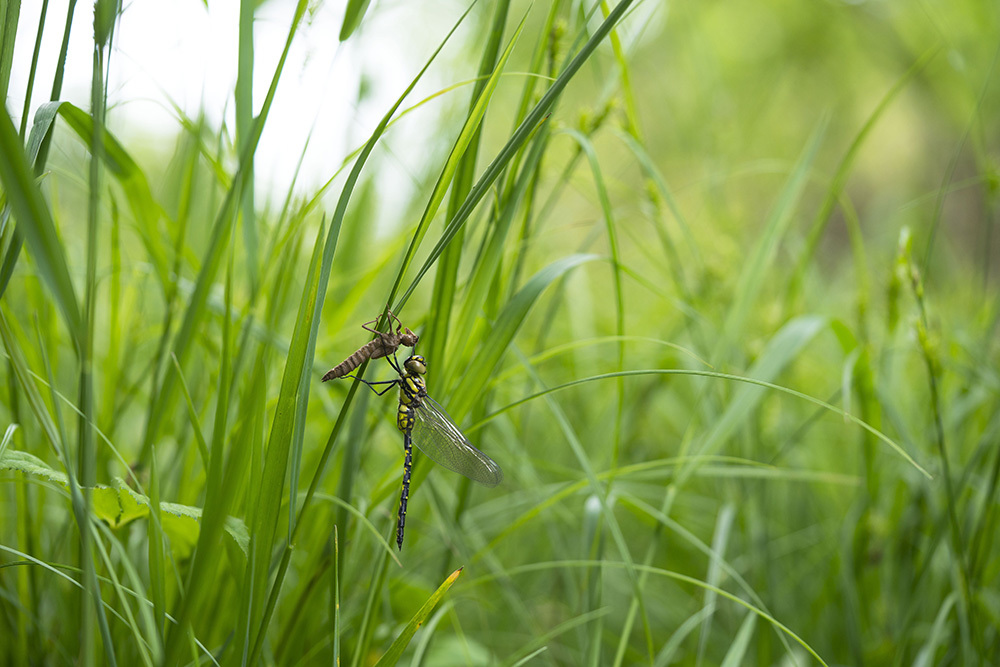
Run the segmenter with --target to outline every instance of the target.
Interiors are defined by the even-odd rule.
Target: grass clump
[[[63,100],[61,54],[50,103],[0,118],[0,292],[3,381],[0,390],[0,642],[12,664],[396,664],[988,664],[998,648],[996,511],[1000,475],[995,210],[995,40],[1000,16],[971,0],[922,11],[861,5],[660,6],[626,1],[615,4],[474,7],[440,29],[440,41],[324,187],[267,194],[253,161],[312,8],[300,1],[290,13],[284,49],[272,63],[253,55],[254,3],[242,3],[233,132],[180,113],[173,147],[133,144],[107,114],[119,5],[98,1],[89,102]],[[472,441],[504,467],[505,484],[488,491],[416,457],[404,551],[392,546],[402,460],[392,397],[376,398],[356,381],[319,382],[324,372],[367,340],[359,326],[388,305],[419,337],[430,389]],[[439,139],[389,230],[379,228],[398,120],[415,108],[445,110],[422,131]],[[348,44],[371,48],[368,5],[350,2],[339,35]],[[450,83],[441,95],[417,99],[429,71]],[[390,378],[386,363],[378,359],[358,369],[366,379]],[[17,36],[18,8],[4,10],[4,45]],[[0,52],[5,94],[15,60],[6,45]],[[256,102],[247,83],[266,72],[269,88]]]

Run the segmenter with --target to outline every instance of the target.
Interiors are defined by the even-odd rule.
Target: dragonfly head
[[[412,355],[403,364],[405,370],[412,375],[421,375],[425,374],[427,369],[424,357],[421,355]]]
[[[397,330],[397,335],[400,335],[400,340],[401,344],[408,347],[413,347],[417,344],[418,340],[418,335],[413,332],[408,328],[406,328],[406,334],[401,334],[401,336]]]

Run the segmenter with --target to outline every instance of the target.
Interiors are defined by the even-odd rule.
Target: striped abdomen
[[[406,511],[408,498],[412,466],[412,444],[409,430],[404,433],[404,449],[405,453],[404,468],[404,472],[400,502],[397,519],[397,548],[401,550],[403,541]]]
[[[379,338],[375,339],[361,347],[341,363],[330,370],[323,376],[322,381],[327,381],[331,379],[341,378],[354,370],[367,360],[381,358],[393,352],[398,346],[398,341],[394,341],[396,337],[386,334]]]
[[[400,345],[413,347],[418,340],[417,335],[407,329],[405,334],[380,333],[379,337],[362,346],[345,360],[330,370],[323,376],[322,381],[326,381],[343,377],[354,370],[367,360],[381,358],[393,353],[397,350]]]

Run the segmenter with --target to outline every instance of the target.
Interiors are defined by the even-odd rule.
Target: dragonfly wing
[[[419,406],[414,406],[415,419],[412,435],[413,442],[424,454],[440,465],[488,487],[495,487],[503,481],[503,474],[499,465],[471,444],[440,405],[427,396],[422,396]]]

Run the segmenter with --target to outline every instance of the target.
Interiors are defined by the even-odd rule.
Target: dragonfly
[[[390,332],[380,332],[368,326],[377,323],[377,318],[362,325],[362,328],[378,336],[361,347],[342,362],[331,369],[322,377],[323,382],[345,376],[369,359],[377,359],[394,353],[400,345],[412,348],[418,343],[418,335],[402,325],[399,319],[387,307],[386,311],[390,320]],[[397,324],[396,331],[392,333],[391,326],[393,320]]]
[[[392,380],[378,382],[362,381],[380,397],[398,384],[399,398],[396,422],[397,428],[404,434],[404,468],[401,494],[397,516],[396,533],[397,549],[402,550],[406,514],[412,468],[412,445],[416,445],[418,449],[436,463],[487,487],[495,487],[503,481],[503,473],[499,465],[469,442],[444,409],[427,394],[424,376],[428,369],[423,355],[412,355],[399,365],[394,354],[387,358],[399,377]],[[376,385],[387,385],[377,390]]]

